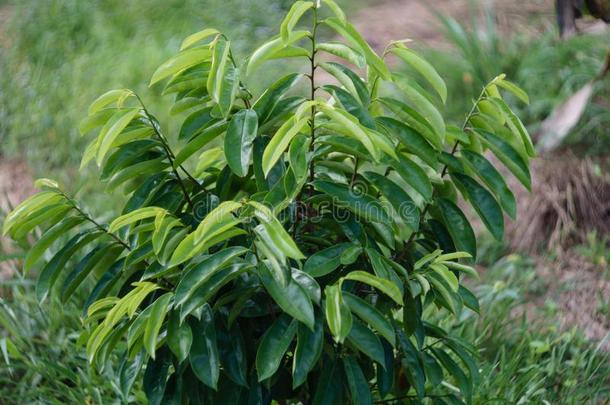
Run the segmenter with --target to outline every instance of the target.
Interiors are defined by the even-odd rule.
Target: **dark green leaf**
[[[297,328],[297,322],[286,315],[281,315],[264,334],[258,346],[256,357],[256,368],[258,372],[258,381],[262,381],[268,379],[276,372],[280,365],[281,361],[295,336]]]
[[[373,403],[372,395],[370,391],[369,384],[362,371],[356,359],[353,356],[343,357],[343,365],[351,397],[351,403],[355,405],[372,405]]]
[[[442,217],[453,240],[458,250],[467,252],[471,254],[473,258],[476,258],[476,238],[468,220],[456,204],[449,200],[440,198],[438,202]]]
[[[190,324],[193,334],[193,339],[191,349],[189,353],[189,361],[193,371],[199,380],[200,380],[207,386],[211,388],[216,389],[218,381],[220,368],[220,363],[213,315],[210,307],[206,304],[203,308],[200,320],[193,320]]]
[[[250,161],[252,156],[253,142],[256,136],[258,127],[258,117],[255,111],[251,109],[244,109],[233,115],[229,124],[225,138],[224,149],[227,163],[233,172],[240,177],[244,177],[248,172]]]

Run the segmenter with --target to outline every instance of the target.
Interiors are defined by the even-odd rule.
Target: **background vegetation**
[[[140,0],[128,1],[30,0],[0,2],[0,158],[23,158],[36,175],[51,173],[85,197],[89,181],[75,170],[85,141],[77,135],[77,125],[90,102],[103,91],[121,86],[132,88],[144,95],[157,114],[168,109],[158,90],[141,88],[156,67],[176,50],[182,37],[205,26],[216,26],[237,40],[237,52],[253,48],[276,25],[291,1],[235,0],[206,0],[205,10],[200,0]],[[476,336],[481,357],[482,383],[476,398],[476,403],[607,403],[610,399],[610,365],[607,342],[590,341],[582,330],[562,324],[554,300],[536,300],[549,289],[550,280],[540,276],[539,255],[507,255],[509,245],[489,243],[480,261],[482,277],[475,287],[485,309],[479,318],[467,313],[452,326],[466,336]],[[17,262],[22,248],[3,244],[0,253],[1,274],[13,274],[10,280],[0,275],[0,403],[110,403],[120,400],[118,364],[98,375],[89,371],[77,337],[80,324],[79,302],[67,307],[56,302],[40,307],[33,296],[30,278],[21,275]],[[550,111],[597,73],[608,50],[609,34],[585,35],[560,43],[551,21],[536,36],[500,33],[491,21],[471,30],[447,23],[448,46],[426,50],[448,84],[449,94],[461,99],[502,70],[529,93],[533,103],[519,114],[533,132]],[[609,148],[607,132],[610,125],[610,79],[598,84],[592,104],[569,137],[569,146],[581,154],[602,155],[597,161],[601,174],[605,170]],[[597,234],[574,247],[578,265],[592,264],[603,280],[610,281],[608,241]],[[470,107],[449,99],[450,114],[458,119]],[[608,295],[600,294],[597,312],[608,319]],[[363,0],[349,8],[354,13],[366,4]],[[560,252],[538,252],[553,260]],[[141,393],[136,393],[133,401],[141,401]]]

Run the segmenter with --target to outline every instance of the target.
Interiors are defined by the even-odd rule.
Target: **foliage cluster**
[[[20,241],[39,226],[46,230],[24,258],[25,271],[36,267],[49,247],[55,252],[42,267],[36,285],[36,297],[43,302],[51,294],[66,303],[88,281],[94,282],[83,308],[87,360],[102,371],[115,351],[121,360],[119,388],[125,398],[143,369],[143,389],[150,403],[265,403],[294,400],[323,404],[346,402],[368,404],[399,399],[420,403],[427,397],[438,403],[470,403],[480,380],[474,346],[435,323],[431,313],[441,311],[456,317],[468,310],[479,312],[477,299],[462,282],[463,275],[477,275],[468,262],[476,257],[476,239],[469,221],[458,205],[458,193],[472,206],[495,239],[503,239],[505,214],[516,216],[516,201],[499,171],[481,154],[489,149],[525,187],[530,188],[528,161],[535,153],[526,128],[503,100],[503,90],[528,103],[527,94],[500,75],[485,85],[460,128],[447,125],[438,108],[447,98],[446,85],[431,65],[401,42],[392,42],[380,58],[346,19],[342,10],[331,0],[321,2],[295,1],[280,26],[280,32],[240,63],[227,36],[209,28],[185,38],[178,53],[155,70],[150,85],[166,81],[162,93],[175,96],[170,112],[185,118],[176,135],[181,147],[175,153],[161,125],[133,90],[111,90],[94,101],[79,128],[82,134],[96,134],[85,150],[81,166],[95,162],[107,190],[120,189],[128,199],[120,215],[108,225],[98,222],[52,180],[40,179],[36,184],[42,191],[20,204],[4,221],[3,232]],[[309,71],[282,76],[258,97],[250,87],[256,69],[269,60],[298,58]],[[408,76],[389,70],[384,58],[397,57],[414,68],[418,75]],[[344,42],[320,42],[317,33],[321,25],[343,37]],[[315,72],[324,69],[339,85],[318,85]],[[311,30],[297,28],[309,17]]]

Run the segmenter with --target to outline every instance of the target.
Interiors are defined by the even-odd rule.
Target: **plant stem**
[[[136,96],[139,101],[146,116],[156,135],[159,139],[166,155],[170,163],[173,172],[176,177],[187,202],[193,211],[195,207],[188,193],[182,178],[180,176],[175,165],[175,156],[172,151],[166,138],[161,133],[158,128],[158,127],[146,108],[140,97],[136,93]],[[181,165],[177,166],[196,184],[198,184],[197,180]]]
[[[103,225],[99,223],[83,210],[78,206],[74,199],[67,195],[67,194],[60,190],[61,195],[63,196],[82,217],[91,223],[98,229],[111,237],[118,243],[125,247],[126,249],[131,251],[130,245],[115,234],[108,231],[108,229]]]
[[[315,57],[317,52],[316,45],[316,36],[318,24],[317,8],[313,7],[313,25],[311,39],[311,48],[310,67],[310,73],[309,77],[311,86],[310,87],[310,97],[311,101],[315,101],[315,94],[316,90],[315,81],[315,72],[316,68]],[[315,105],[312,105],[311,110],[311,131],[310,133],[311,141],[309,149],[313,153],[315,138],[315,119],[316,109]],[[309,182],[313,182],[315,171],[313,157],[309,165]]]

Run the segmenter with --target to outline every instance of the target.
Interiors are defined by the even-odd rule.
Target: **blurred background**
[[[532,164],[533,192],[529,194],[515,183],[520,213],[503,244],[495,241],[481,229],[480,280],[473,283],[483,307],[480,317],[468,312],[450,327],[478,342],[483,376],[476,403],[610,404],[610,134],[610,76],[608,65],[610,47],[610,0],[469,1],[465,0],[345,0],[340,2],[358,29],[378,51],[390,40],[406,38],[429,59],[447,82],[449,98],[444,110],[449,122],[460,123],[483,84],[502,72],[529,93],[531,105],[512,104],[536,141],[540,155]],[[292,0],[0,0],[0,221],[9,209],[34,191],[31,181],[38,177],[54,177],[85,202],[95,216],[119,201],[112,194],[100,201],[94,168],[77,171],[86,140],[79,136],[77,127],[92,100],[110,88],[125,87],[135,90],[170,132],[179,122],[166,113],[171,100],[161,97],[159,88],[147,88],[149,78],[159,64],[176,52],[183,37],[205,27],[216,27],[231,37],[238,55],[244,55],[273,34]],[[112,403],[118,400],[118,368],[109,367],[100,375],[89,370],[78,338],[80,319],[79,305],[48,302],[41,308],[32,294],[32,276],[22,276],[18,262],[27,246],[18,246],[0,238],[0,403]],[[253,88],[262,90],[267,83],[263,77]],[[132,401],[144,401],[137,391]]]

